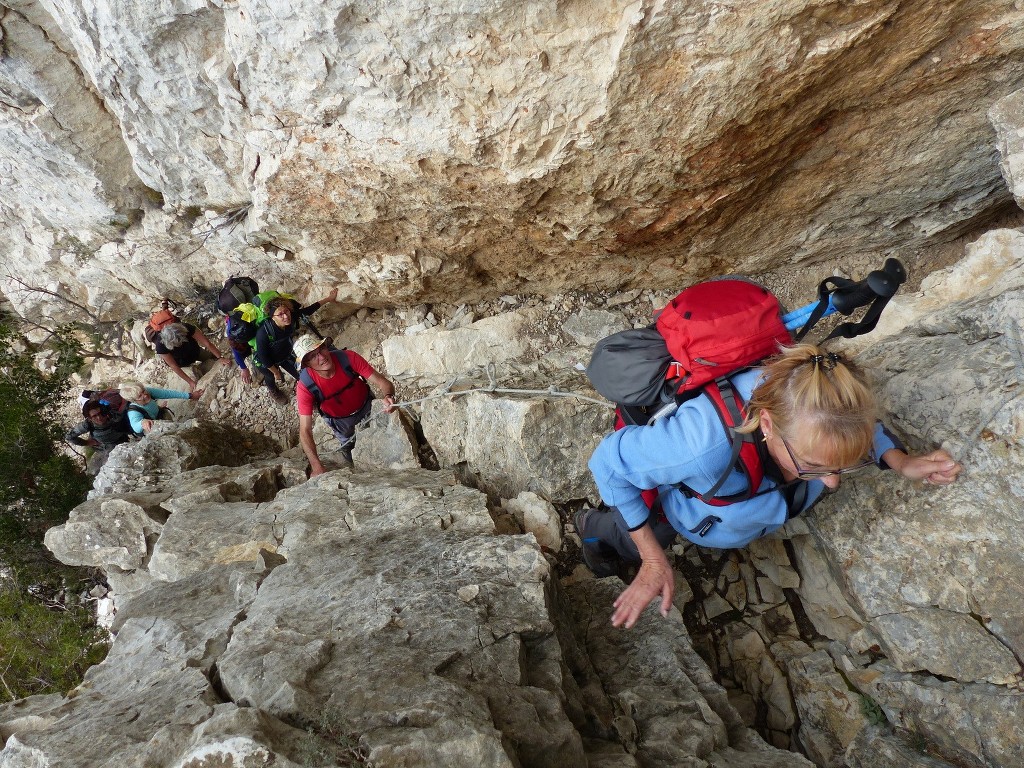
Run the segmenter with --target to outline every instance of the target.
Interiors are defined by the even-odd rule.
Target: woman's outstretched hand
[[[642,561],[639,571],[630,586],[620,594],[614,603],[615,610],[612,616],[612,624],[616,627],[623,626],[628,629],[633,627],[641,614],[656,596],[661,596],[660,613],[667,617],[674,594],[674,573],[664,553],[659,549],[657,555],[646,558]]]
[[[937,449],[927,454],[916,456],[908,456],[897,469],[903,476],[913,480],[922,480],[929,484],[946,485],[953,483],[962,469],[962,465],[955,461],[945,449]]]

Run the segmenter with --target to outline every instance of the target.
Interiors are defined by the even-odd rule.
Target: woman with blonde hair
[[[168,409],[160,406],[157,400],[182,399],[197,399],[202,396],[204,390],[200,389],[187,392],[151,387],[145,387],[138,382],[128,381],[120,383],[119,392],[122,398],[129,403],[127,410],[127,418],[133,432],[137,435],[148,433],[156,419],[168,418],[172,415]]]
[[[790,518],[810,508],[827,489],[837,489],[842,476],[871,466],[898,471],[902,476],[938,484],[953,483],[961,467],[942,449],[912,457],[877,418],[877,402],[864,370],[843,356],[808,343],[784,349],[764,365],[732,375],[727,381],[746,410],[742,426],[728,429],[706,393],[686,401],[673,413],[650,426],[626,427],[604,438],[588,463],[607,510],[582,510],[575,519],[586,563],[597,576],[615,575],[623,562],[640,564],[635,580],[616,600],[613,625],[631,627],[653,598],[661,594],[661,613],[666,616],[674,590],[673,572],[663,550],[679,534],[698,545],[715,548],[738,548],[779,528]],[[735,448],[741,435],[757,446],[762,475],[755,486],[737,461]],[[652,511],[640,496],[645,489],[659,489]]]

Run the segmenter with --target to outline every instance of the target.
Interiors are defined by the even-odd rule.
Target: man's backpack
[[[228,315],[241,304],[251,303],[254,297],[259,294],[259,288],[257,283],[252,277],[238,277],[232,276],[225,282],[217,300],[217,308],[223,315]]]
[[[344,348],[340,349],[332,349],[331,353],[335,361],[350,380],[342,389],[330,396],[336,398],[340,396],[352,386],[361,381],[365,382],[365,379],[354,371]],[[323,416],[321,406],[325,399],[323,393],[313,380],[308,368],[301,368],[299,382],[303,384],[313,397],[315,406],[318,412]],[[372,391],[367,387],[370,397],[372,398]]]

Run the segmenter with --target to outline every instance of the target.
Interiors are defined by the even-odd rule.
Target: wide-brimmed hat
[[[297,363],[300,369],[304,366],[307,356],[326,342],[327,338],[316,338],[315,336],[307,334],[302,336],[295,341],[293,345],[293,349]]]

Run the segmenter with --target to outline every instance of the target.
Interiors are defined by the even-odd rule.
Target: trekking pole
[[[881,269],[872,271],[862,280],[854,281],[838,277],[827,278],[818,286],[819,297],[817,301],[783,315],[781,319],[788,330],[795,332],[798,341],[820,319],[836,312],[848,316],[860,307],[871,306],[860,323],[844,323],[833,331],[826,340],[841,335],[848,338],[868,332],[873,329],[883,308],[907,278],[904,266],[896,258],[888,258]]]
[[[321,340],[325,338],[312,321],[308,316],[299,316],[300,323],[304,325]]]

